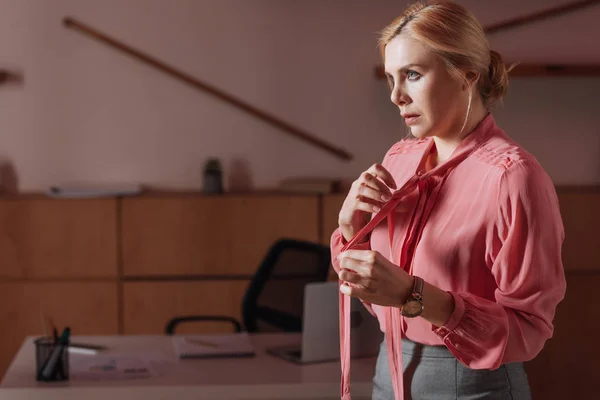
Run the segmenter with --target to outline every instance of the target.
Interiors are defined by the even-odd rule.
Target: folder
[[[251,357],[256,355],[254,348],[251,343],[247,333],[243,332],[242,333],[215,335],[187,335],[183,336],[179,335],[173,336],[173,345],[176,353],[180,359],[202,358],[241,357]]]

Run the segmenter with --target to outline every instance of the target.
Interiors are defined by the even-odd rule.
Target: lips
[[[416,114],[413,114],[408,113],[404,114],[401,114],[404,119],[406,124],[409,125],[410,125],[416,122],[420,115]]]

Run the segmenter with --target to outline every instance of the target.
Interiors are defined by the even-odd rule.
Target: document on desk
[[[116,355],[108,356],[99,355],[95,356],[70,356],[70,374],[73,379],[80,380],[96,381],[111,380],[119,380],[149,378],[158,375],[148,362],[138,357],[126,355]]]
[[[231,357],[251,357],[255,355],[255,351],[250,341],[248,333],[241,333],[218,335],[195,335],[173,336],[173,344],[175,351],[179,358],[183,359],[190,358],[208,358]]]

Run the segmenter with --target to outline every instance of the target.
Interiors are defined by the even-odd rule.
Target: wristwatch
[[[424,308],[422,299],[424,283],[423,279],[417,276],[414,276],[414,282],[412,292],[402,305],[400,311],[401,315],[407,318],[414,318],[420,316],[422,313]]]

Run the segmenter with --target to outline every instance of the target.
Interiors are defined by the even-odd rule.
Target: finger
[[[375,163],[368,171],[380,178],[387,186],[393,189],[397,188],[395,181],[390,172],[384,167],[381,164]]]
[[[349,262],[344,259],[358,261],[364,263],[374,265],[379,258],[379,252],[371,250],[347,250],[339,254],[338,258],[340,261],[340,263]]]
[[[338,275],[340,280],[344,282],[350,283],[362,286],[366,288],[370,286],[371,280],[368,278],[348,269],[341,269]]]
[[[353,286],[346,284],[342,284],[339,289],[342,294],[349,296],[358,298],[369,303],[373,303],[372,295],[364,289],[359,287]]]
[[[384,182],[380,180],[374,172],[364,171],[359,180],[359,184],[362,186],[366,186],[380,192],[378,196],[385,195],[391,197],[391,192]]]
[[[365,278],[371,279],[373,274],[373,265],[368,263],[352,259],[352,258],[345,257],[340,260],[339,265],[340,269],[346,270],[350,273],[357,274]]]
[[[386,187],[382,190],[381,188],[375,188],[369,184],[365,182],[361,182],[361,183],[358,187],[357,191],[357,195],[370,199],[377,202],[388,202],[391,198],[391,194],[390,190]],[[376,181],[381,185],[386,186],[375,178],[372,178]]]
[[[368,201],[368,199],[363,198],[359,198],[356,202],[354,207],[355,209],[364,211],[368,213],[374,213],[379,212],[382,206],[382,203],[376,203],[372,201]]]

